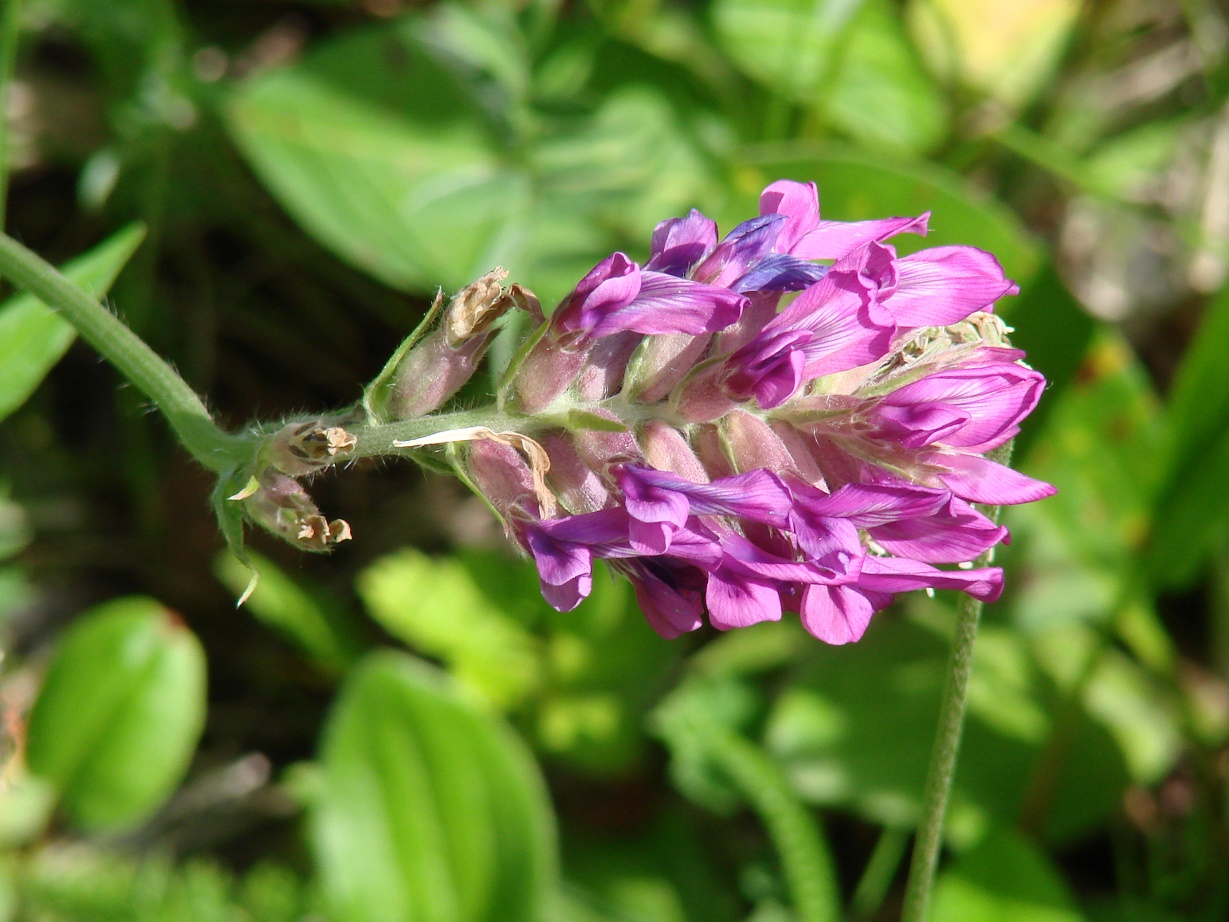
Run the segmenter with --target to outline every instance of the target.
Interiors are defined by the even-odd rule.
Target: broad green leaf
[[[352,672],[326,727],[321,752],[322,780],[311,808],[310,834],[326,898],[336,917],[356,922],[537,922],[555,885],[557,860],[552,813],[543,783],[528,752],[502,723],[476,708],[433,668],[404,654],[379,653]]]
[[[780,94],[818,111],[829,123],[856,138],[878,146],[910,151],[928,149],[942,139],[946,128],[945,102],[938,88],[921,67],[893,4],[878,0],[717,0],[712,10],[720,43],[742,69]]]
[[[737,195],[720,215],[724,229],[755,213],[758,192],[768,183],[781,178],[817,182],[822,215],[825,219],[848,221],[931,212],[930,233],[925,237],[901,234],[890,241],[902,255],[927,247],[946,245],[971,245],[994,253],[1008,274],[1025,289],[1039,266],[1039,247],[1011,210],[978,192],[965,179],[938,166],[896,161],[847,148],[826,145],[818,148],[787,147],[768,152],[739,167]]]
[[[1122,335],[1107,328],[1097,330],[1079,366],[1056,373],[1057,383],[1042,397],[1043,428],[1030,427],[1021,435],[1029,450],[1021,455],[1025,472],[1059,486],[1058,494],[1044,501],[1007,510],[1005,522],[1013,531],[1013,542],[1001,557],[1014,573],[1016,588],[1008,603],[1017,625],[1031,632],[1057,625],[1084,622],[1107,624],[1122,605],[1123,580],[1137,564],[1146,535],[1155,490],[1164,474],[1167,434],[1161,406],[1148,373]],[[1045,335],[1046,326],[1022,325],[1016,340],[1026,347],[1035,339],[1062,343],[1064,336]],[[1066,357],[1076,358],[1074,348]]]
[[[133,825],[159,806],[183,777],[203,727],[205,712],[205,661],[199,642],[172,613],[151,599],[131,597],[112,601],[89,611],[65,632],[29,718],[27,753],[30,771],[55,785],[65,810],[78,825],[92,831]]]
[[[946,665],[947,643],[943,636],[917,623],[881,615],[855,648],[814,647],[800,672],[773,706],[766,728],[766,745],[789,770],[796,789],[811,802],[847,807],[876,822],[905,829],[916,822]],[[979,635],[969,696],[968,713],[948,823],[949,840],[958,845],[975,840],[989,825],[1016,821],[1039,753],[1051,730],[1051,713],[1060,693],[1018,633],[986,624]],[[1066,841],[1095,827],[1116,807],[1127,776],[1124,759],[1108,729],[1081,711],[1044,824],[1047,840]],[[951,619],[937,604],[916,598],[910,604],[930,618]]]
[[[1225,362],[1225,351],[1229,346],[1229,285],[1213,299],[1177,371],[1168,402],[1168,417],[1173,439],[1166,473],[1153,507],[1148,561],[1153,578],[1164,587],[1188,583],[1206,560],[1211,546],[1223,538],[1229,523],[1229,495],[1224,486],[1229,480],[1229,362]]]
[[[374,563],[360,574],[356,587],[373,618],[387,631],[416,650],[444,660],[457,681],[500,708],[510,708],[522,702],[542,681],[541,649],[534,637],[493,598],[483,592],[460,561],[449,558],[431,558],[409,547]]]
[[[646,250],[656,222],[686,211],[712,183],[712,170],[675,105],[656,87],[631,82],[584,94],[572,83],[568,106],[539,114],[521,101],[528,67],[514,35],[499,42],[493,37],[509,29],[498,12],[486,16],[445,5],[428,16],[409,17],[328,40],[293,65],[260,75],[238,90],[228,110],[230,131],[263,182],[307,231],[347,260],[389,284],[412,290],[457,289],[500,264],[551,307],[601,258],[617,248]],[[577,41],[577,52],[592,67],[603,67],[592,41]]]
[[[67,350],[76,335],[72,325],[31,295],[22,293],[0,305],[0,422],[25,402]],[[94,298],[103,295],[144,238],[144,228],[138,225],[130,225],[87,253],[69,262],[63,269],[65,275]]]
[[[959,920],[963,922],[1084,922],[1085,918],[1057,868],[1038,846],[1016,833],[1003,830],[994,830],[975,846],[960,856],[951,867],[940,874],[936,882],[931,917],[937,920]]]
[[[244,592],[251,579],[253,568],[260,573],[260,580],[245,604],[245,609],[261,621],[289,638],[321,668],[331,674],[341,673],[358,657],[363,645],[353,625],[318,592],[301,585],[262,556],[247,550],[245,556],[250,559],[246,564],[230,554],[219,555],[214,564],[214,571],[222,582],[237,596]]]
[[[460,288],[505,257],[530,193],[524,175],[502,162],[494,129],[457,67],[421,36],[420,19],[406,16],[389,25],[346,33],[291,66],[267,72],[245,85],[232,101],[228,114],[232,134],[264,182],[306,229],[345,258],[389,284],[412,289]]]

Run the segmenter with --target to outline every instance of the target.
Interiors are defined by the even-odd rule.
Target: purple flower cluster
[[[779,180],[761,194],[760,213],[719,240],[715,223],[698,212],[659,224],[644,266],[619,252],[598,264],[539,328],[500,398],[508,416],[525,420],[515,433],[485,433],[468,444],[465,473],[501,516],[511,537],[535,559],[545,600],[560,611],[573,609],[590,592],[595,557],[629,578],[649,623],[666,638],[697,629],[705,616],[718,629],[742,627],[797,611],[810,634],[834,644],[856,641],[897,592],[923,588],[956,589],[990,602],[1002,591],[1002,571],[968,564],[1008,534],[971,505],[1029,503],[1055,491],[985,456],[1011,439],[1038,400],[1045,382],[1009,344],[993,308],[997,298],[1018,292],[992,255],[971,247],[936,247],[900,258],[888,240],[901,233],[926,234],[927,216],[848,223],[820,220],[815,185]]]

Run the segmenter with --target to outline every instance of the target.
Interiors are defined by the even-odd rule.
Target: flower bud
[[[355,448],[358,439],[340,426],[326,426],[324,419],[306,422],[289,424],[268,438],[264,450],[264,456],[271,467],[290,477],[299,477],[314,473],[346,458]]]
[[[501,266],[488,273],[456,294],[445,309],[440,327],[426,336],[410,349],[397,367],[390,384],[385,411],[391,419],[411,419],[427,414],[439,408],[471,378],[493,336],[495,321],[515,306],[540,315],[540,307],[532,293],[516,284],[504,291],[500,283],[508,274]]]
[[[242,502],[244,510],[254,522],[302,549],[312,551],[325,551],[352,537],[350,526],[342,519],[329,521],[320,513],[314,502],[297,480],[276,471],[266,470],[257,478],[254,487],[230,498]]]

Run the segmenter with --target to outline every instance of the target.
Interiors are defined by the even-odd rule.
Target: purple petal
[[[875,610],[871,601],[855,587],[813,585],[807,587],[803,595],[800,615],[804,628],[815,637],[829,644],[840,645],[858,641],[863,635]]]
[[[879,425],[877,436],[893,440],[909,448],[920,448],[938,441],[949,441],[948,437],[955,438],[971,419],[970,413],[948,404],[916,404],[892,406],[886,402],[876,408],[874,416]]]
[[[819,206],[817,188],[813,182],[803,183],[787,180],[779,180],[767,186],[761,194],[759,202],[761,215],[780,214],[787,218],[779,233],[775,246],[778,253],[791,254],[800,239],[819,225]]]
[[[658,559],[643,559],[634,561],[615,562],[614,567],[629,576],[640,608],[652,628],[663,637],[670,639],[701,627],[704,607],[705,574],[695,568]]]
[[[744,222],[734,228],[692,272],[694,278],[716,286],[728,287],[745,274],[750,266],[771,252],[781,227],[786,223],[785,217],[780,215],[762,215]]]
[[[637,474],[638,468],[622,467],[616,476],[624,495],[626,508],[631,517],[629,536],[632,548],[644,554],[662,554],[669,548],[672,537],[685,524],[689,514],[689,503],[686,497]]]
[[[776,476],[765,470],[755,470],[745,474],[719,478],[709,483],[697,483],[667,472],[636,466],[629,466],[623,469],[620,483],[632,481],[664,491],[670,491],[690,505],[691,513],[699,515],[720,515],[738,517],[782,528],[786,523],[786,514],[792,501],[790,492]],[[635,516],[635,512],[629,502],[629,511]]]
[[[727,370],[722,378],[722,388],[735,400],[745,400],[754,395],[762,408],[772,408],[788,400],[802,384],[806,360],[802,347],[814,337],[809,330],[776,330],[763,332],[731,356],[726,363]]]
[[[765,582],[743,575],[720,569],[709,575],[706,593],[710,624],[722,630],[749,626],[764,621],[779,621],[782,614],[782,606],[778,590]]]
[[[1002,267],[994,256],[984,251],[969,246],[949,246],[928,249],[898,260],[896,266],[898,277],[896,290],[885,302],[901,327],[944,326],[958,322],[977,310],[989,310],[996,300],[1006,295],[1018,293],[1018,287],[1005,277]]]
[[[1005,527],[997,526],[989,519],[962,500],[954,497],[941,510],[930,516],[906,519],[872,528],[869,535],[884,548],[896,556],[932,563],[956,563],[973,560],[997,543],[1008,540],[1009,533]]]
[[[821,537],[821,556],[800,561],[767,551],[740,535],[734,534],[722,536],[721,546],[725,554],[721,567],[726,571],[757,578],[809,584],[844,582],[856,577],[863,555],[854,530],[844,520],[832,520],[831,527]]]
[[[896,593],[926,588],[961,590],[984,602],[994,602],[1002,591],[1003,577],[1001,569],[995,567],[965,570],[941,570],[920,562],[898,558],[867,557],[858,580],[858,586],[875,592]]]
[[[859,528],[871,528],[904,519],[930,515],[938,511],[950,500],[948,491],[909,484],[848,484],[831,493],[825,493],[807,484],[793,482],[791,487],[796,500],[795,510],[804,509],[812,515],[845,518]]]
[[[658,224],[653,233],[650,248],[651,258],[644,268],[672,275],[684,276],[717,244],[717,224],[693,208],[687,217],[671,219]]]
[[[937,441],[953,446],[984,451],[1001,444],[1018,434],[1020,422],[1036,407],[1045,385],[1045,378],[1036,371],[1011,362],[981,364],[940,371],[898,389],[884,398],[876,414],[881,419],[891,420],[894,426],[906,425],[905,418],[911,414],[887,408],[914,406],[947,406],[968,418],[966,422],[935,434],[924,441],[905,441],[911,448]]]
[[[595,327],[610,315],[616,314],[635,299],[641,288],[641,272],[639,266],[623,253],[617,252],[601,262],[584,277],[552,317],[551,322],[560,333],[594,335]]]
[[[675,333],[697,334],[722,330],[737,320],[748,303],[745,297],[733,291],[648,270],[641,272],[639,292],[634,299],[605,314],[592,325],[592,336],[605,336],[617,332],[630,331],[646,334]]]
[[[765,291],[780,292],[801,290],[823,278],[828,270],[827,266],[783,254],[771,254],[757,261],[750,270],[730,286],[734,290],[741,293]]]
[[[968,501],[994,505],[1013,505],[1039,500],[1058,492],[1052,485],[1033,479],[1010,468],[979,456],[947,453],[933,453],[926,456],[923,460],[947,468],[938,477],[954,494]]]
[[[791,255],[809,259],[841,259],[867,243],[881,241],[901,233],[914,233],[925,235],[929,217],[927,213],[915,218],[899,217],[848,223],[832,221],[820,221],[816,228],[801,238],[789,251]]]
[[[548,604],[560,611],[572,611],[592,590],[592,551],[586,546],[555,539],[539,528],[529,527],[527,531],[527,541],[539,571],[541,591]]]

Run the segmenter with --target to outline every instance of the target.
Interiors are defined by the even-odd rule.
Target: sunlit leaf
[[[205,711],[205,661],[197,638],[169,611],[150,599],[132,597],[109,602],[88,612],[64,634],[29,718],[27,755],[31,772],[55,785],[64,809],[77,824],[91,830],[129,826],[146,816],[167,798],[186,770],[203,727]]]
[[[947,644],[943,636],[912,621],[891,621],[891,616],[882,617],[855,648],[814,647],[804,667],[774,705],[766,727],[767,746],[786,767],[797,790],[811,802],[843,806],[879,823],[906,828],[916,823],[946,666]],[[993,822],[1015,822],[1051,725],[1050,711],[1059,694],[1017,632],[986,625],[979,636],[969,694],[968,714],[948,822],[948,838],[957,845],[973,841]],[[1043,824],[1048,841],[1066,841],[1095,827],[1118,803],[1119,792],[1127,777],[1124,761],[1107,729],[1081,712]],[[912,605],[924,610],[935,604],[915,600]],[[940,608],[926,615],[942,617]]]
[[[351,674],[327,726],[321,751],[322,777],[312,808],[311,840],[318,859],[323,889],[336,916],[354,922],[444,922],[537,922],[555,882],[557,863],[552,814],[541,779],[527,751],[503,724],[466,701],[443,676],[425,664],[402,654],[375,654]]]
[[[459,682],[501,708],[518,705],[542,680],[541,651],[535,639],[502,605],[482,591],[461,562],[448,558],[431,558],[409,547],[376,562],[360,575],[357,588],[370,613],[389,633],[421,652],[442,659]]]
[[[0,305],[0,422],[24,403],[67,350],[77,334],[72,325],[30,294],[22,293]],[[104,294],[144,238],[144,228],[138,225],[130,225],[87,253],[69,262],[63,269],[65,275],[94,298]]]
[[[1229,286],[1211,302],[1174,378],[1167,413],[1173,437],[1168,467],[1152,512],[1152,532],[1149,548],[1149,564],[1154,579],[1165,587],[1190,582],[1215,541],[1223,539],[1229,520],[1229,494],[1224,485],[1229,482],[1229,363],[1224,360],[1229,343]]]
[[[880,0],[720,0],[714,4],[713,15],[722,46],[743,69],[778,93],[815,110],[831,124],[854,137],[892,150],[924,150],[940,141],[947,127],[943,95],[920,65],[894,6]]]
[[[940,874],[935,887],[932,917],[939,920],[960,920],[964,922],[1084,922],[1085,918],[1060,873],[1041,848],[1014,832],[994,830],[975,846],[960,856],[951,867]]]
[[[260,555],[247,551],[247,565],[228,553],[215,559],[214,571],[237,598],[245,591],[252,577],[252,566],[260,575],[260,579],[243,609],[287,637],[325,671],[339,674],[356,659],[363,646],[352,624],[319,592],[300,584]]]

